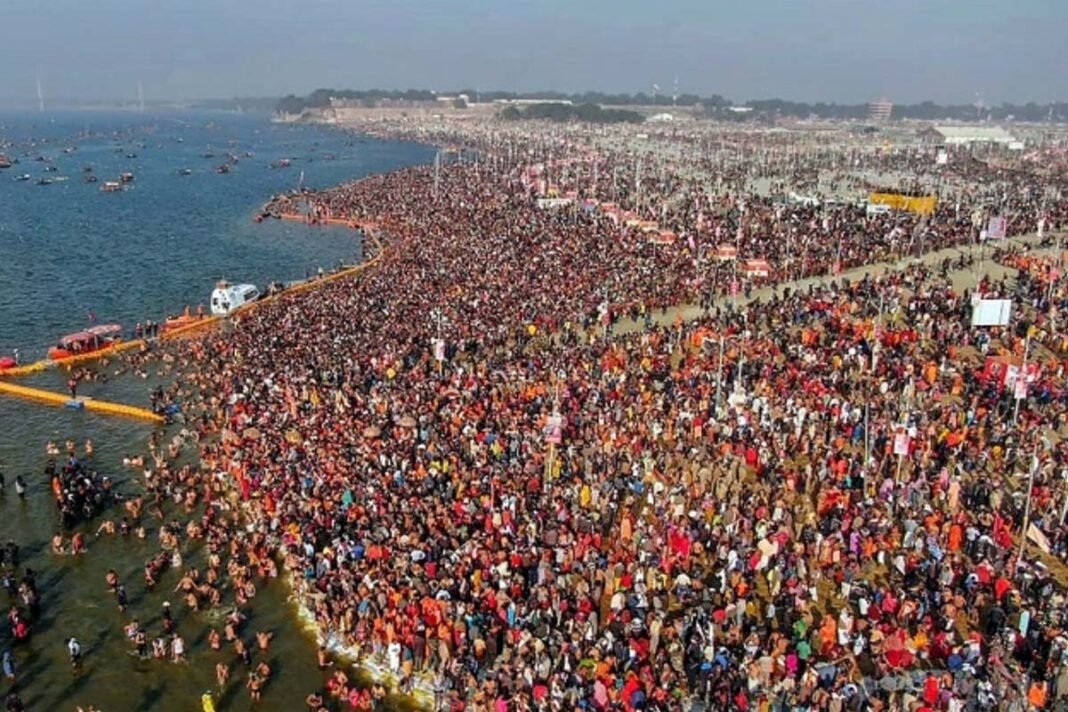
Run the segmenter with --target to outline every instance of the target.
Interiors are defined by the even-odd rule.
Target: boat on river
[[[198,307],[197,311],[194,315],[187,306],[180,316],[167,317],[162,325],[160,329],[161,333],[165,333],[181,329],[184,327],[197,323],[207,318],[202,311],[202,307]]]
[[[100,188],[101,192],[121,192],[125,189],[122,183],[115,181],[106,181]]]
[[[64,336],[48,352],[48,357],[54,361],[58,361],[99,351],[121,342],[122,338],[122,327],[118,324],[105,324],[91,327],[87,329]]]
[[[211,295],[210,303],[211,313],[218,316],[226,316],[241,307],[258,299],[260,295],[257,287],[252,284],[241,284],[231,285],[226,280],[222,280],[217,283]]]

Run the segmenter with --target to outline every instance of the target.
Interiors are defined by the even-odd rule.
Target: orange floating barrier
[[[112,402],[82,398],[72,399],[64,394],[19,385],[7,382],[0,381],[0,393],[29,400],[33,400],[61,407],[69,407],[74,404],[89,411],[134,418],[160,423],[164,422],[164,417],[147,409]]]

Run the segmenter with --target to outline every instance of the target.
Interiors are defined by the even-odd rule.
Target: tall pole
[[[434,169],[433,197],[437,200],[439,193],[440,176],[441,156],[441,151],[439,147],[435,155]]]
[[[738,342],[739,350],[739,358],[738,369],[735,380],[735,393],[739,394],[743,392],[744,385],[742,379],[746,361],[745,352],[747,345],[746,335],[748,328],[745,318],[743,319],[743,331]]]
[[[1013,425],[1017,424],[1018,415],[1021,401],[1026,397],[1028,387],[1027,376],[1029,349],[1031,337],[1029,329],[1025,341],[1023,359],[1020,373],[1018,374],[1016,383],[1014,383],[1014,406],[1012,420]],[[1022,378],[1023,389],[1018,388]]]
[[[1056,325],[1057,315],[1054,303],[1055,289],[1054,291],[1055,282],[1059,280],[1060,276],[1059,272],[1062,268],[1060,238],[1061,238],[1059,231],[1056,235],[1056,242],[1054,260],[1051,269],[1050,281],[1049,308],[1050,330],[1052,335],[1056,337],[1057,332]],[[1053,279],[1053,270],[1057,271],[1057,278]]]
[[[635,168],[635,206],[639,213],[641,212],[641,158],[640,156],[636,159]]]
[[[880,290],[879,309],[873,331],[871,350],[868,397],[865,403],[864,419],[865,447],[865,468],[870,463],[871,455],[870,418],[870,405],[871,399],[874,395],[875,371],[877,364],[877,354],[879,343],[879,337],[884,307],[884,295]]]
[[[864,428],[865,442],[864,470],[868,467],[870,462],[871,456],[870,419],[870,402],[874,389],[874,381],[870,376],[868,383],[868,397],[865,402],[864,411]]]
[[[716,386],[715,405],[716,417],[719,417],[720,406],[722,386],[722,376],[724,356],[724,350],[726,334],[721,332],[719,342],[719,356],[717,364],[717,373]]]
[[[1027,538],[1027,534],[1030,522],[1030,515],[1032,499],[1032,493],[1035,475],[1038,468],[1038,462],[1037,451],[1033,450],[1031,459],[1025,503],[1025,508],[1019,546],[1016,561],[1015,569],[1018,570],[1020,562],[1023,560]],[[1037,449],[1037,445],[1032,447]]]
[[[905,401],[901,416],[901,427],[905,429],[906,435],[908,438],[908,422],[915,390],[915,381],[913,380],[906,385]],[[904,460],[907,454],[903,454],[899,456],[895,480],[900,483]]]
[[[553,476],[555,463],[556,451],[555,437],[549,444],[549,449],[546,461],[546,468],[545,473],[546,487]],[[559,418],[559,377],[554,378],[554,396],[552,418]]]
[[[441,337],[443,315],[441,309],[439,308],[435,310],[436,334],[436,338],[435,351],[440,348],[444,357],[444,343]],[[443,374],[443,364],[444,358],[437,358],[436,357],[439,377]]]
[[[841,238],[839,237],[836,247],[835,265],[834,270],[832,273],[832,280],[837,279],[837,275],[841,273],[843,270],[841,263]]]
[[[742,229],[741,224],[742,217],[740,213],[739,218],[739,225],[736,232],[736,241],[734,258],[732,261],[732,280],[730,288],[731,292],[731,297],[732,313],[736,307],[737,292],[740,288],[738,281],[738,262],[741,258],[740,245]]]
[[[1059,522],[1063,525],[1068,514],[1068,492],[1066,490],[1060,515]],[[1062,481],[1064,480],[1068,480],[1068,470],[1062,469],[1061,476]]]

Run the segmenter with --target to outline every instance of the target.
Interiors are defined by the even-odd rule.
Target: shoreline
[[[295,571],[283,565],[281,579],[286,588],[286,599],[293,607],[297,626],[303,633],[310,634],[318,645],[325,646],[332,655],[347,663],[348,667],[368,676],[372,682],[388,685],[392,695],[403,697],[420,709],[432,710],[434,702],[433,678],[425,672],[413,674],[411,689],[406,692],[398,691],[403,680],[370,655],[361,655],[355,646],[344,646],[335,631],[326,630],[317,620],[312,606],[308,605],[314,595],[305,590]],[[383,229],[377,221],[333,218],[333,222],[308,222],[308,216],[285,213],[278,216],[280,220],[303,221],[309,224],[341,225],[360,232],[374,243],[374,251],[371,257],[352,267],[298,284],[241,308],[239,312],[246,313],[280,298],[306,292],[340,279],[356,276],[377,265],[387,250],[399,245],[387,246],[379,236]],[[229,479],[231,489],[237,491],[232,475]],[[246,516],[248,506],[242,502],[241,512]],[[282,548],[279,553],[284,557],[288,549]]]

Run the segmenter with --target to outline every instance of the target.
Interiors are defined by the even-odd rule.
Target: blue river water
[[[86,327],[92,313],[101,323],[117,321],[130,329],[139,321],[177,314],[183,306],[203,303],[219,278],[258,284],[302,278],[310,272],[359,259],[359,241],[346,229],[323,230],[292,223],[253,223],[252,217],[270,195],[304,184],[315,188],[430,160],[430,149],[421,145],[360,138],[325,127],[271,124],[265,117],[221,114],[76,113],[0,115],[0,142],[14,144],[0,150],[20,162],[0,174],[0,356],[18,347],[24,358],[37,357],[61,335]],[[98,188],[126,171],[135,177],[123,193],[104,193]],[[217,173],[217,166],[230,161],[228,154],[238,158],[228,174]],[[271,167],[279,159],[290,159],[288,168]],[[99,182],[84,182],[89,167]],[[50,185],[38,185],[41,178],[54,180]]]
[[[0,152],[20,162],[0,172],[0,357],[18,348],[24,360],[40,357],[59,336],[88,326],[91,311],[100,322],[116,321],[129,328],[147,318],[158,320],[205,300],[219,277],[259,284],[290,280],[361,257],[358,234],[344,228],[320,228],[279,221],[256,223],[251,220],[270,195],[298,186],[303,171],[305,185],[319,187],[431,160],[434,151],[427,146],[362,138],[324,127],[271,124],[266,117],[217,114],[78,113],[0,114]],[[187,712],[201,709],[200,694],[212,690],[218,710],[303,710],[305,696],[323,685],[311,636],[298,625],[295,609],[280,581],[263,587],[244,612],[249,618],[242,635],[251,645],[254,631],[269,630],[275,635],[265,659],[274,671],[259,705],[252,705],[244,687],[248,674],[229,646],[216,653],[205,643],[209,629],[222,626],[219,611],[188,612],[173,589],[179,574],[169,571],[153,591],[144,586],[141,567],[158,549],[159,520],[146,516],[147,538],[96,535],[100,522],[121,517],[118,507],[76,527],[88,538],[88,552],[83,556],[53,555],[48,544],[59,519],[44,471],[47,441],[95,444],[90,466],[112,478],[117,490],[129,496],[145,492],[141,471],[121,466],[125,455],[143,453],[153,425],[0,397],[0,467],[8,486],[0,489],[0,545],[12,540],[22,548],[19,576],[28,566],[36,570],[43,603],[28,642],[14,643],[8,623],[0,623],[0,652],[11,650],[16,667],[15,681],[0,680],[0,699],[15,688],[30,710],[72,711],[93,704],[103,712]],[[123,636],[123,626],[137,616],[151,638],[160,635],[162,604],[171,601],[188,650],[188,663],[139,659]],[[145,380],[128,376],[83,384],[78,394],[146,407],[156,372]],[[129,592],[130,608],[120,613],[103,579],[114,568]],[[66,380],[62,371],[49,371],[26,379],[24,383],[62,392]],[[77,637],[86,653],[81,668],[73,672],[67,660],[66,638]],[[103,194],[98,186],[128,171],[135,175],[128,191]],[[204,550],[196,545],[183,550],[185,565],[204,566]],[[229,685],[215,683],[215,664],[230,663],[234,671]],[[215,172],[229,152],[239,159],[227,175]],[[23,499],[14,493],[14,475],[23,475],[29,487]],[[87,165],[100,182],[84,183]],[[271,168],[283,157],[292,160],[289,168]],[[181,427],[175,425],[161,434],[167,440]]]

